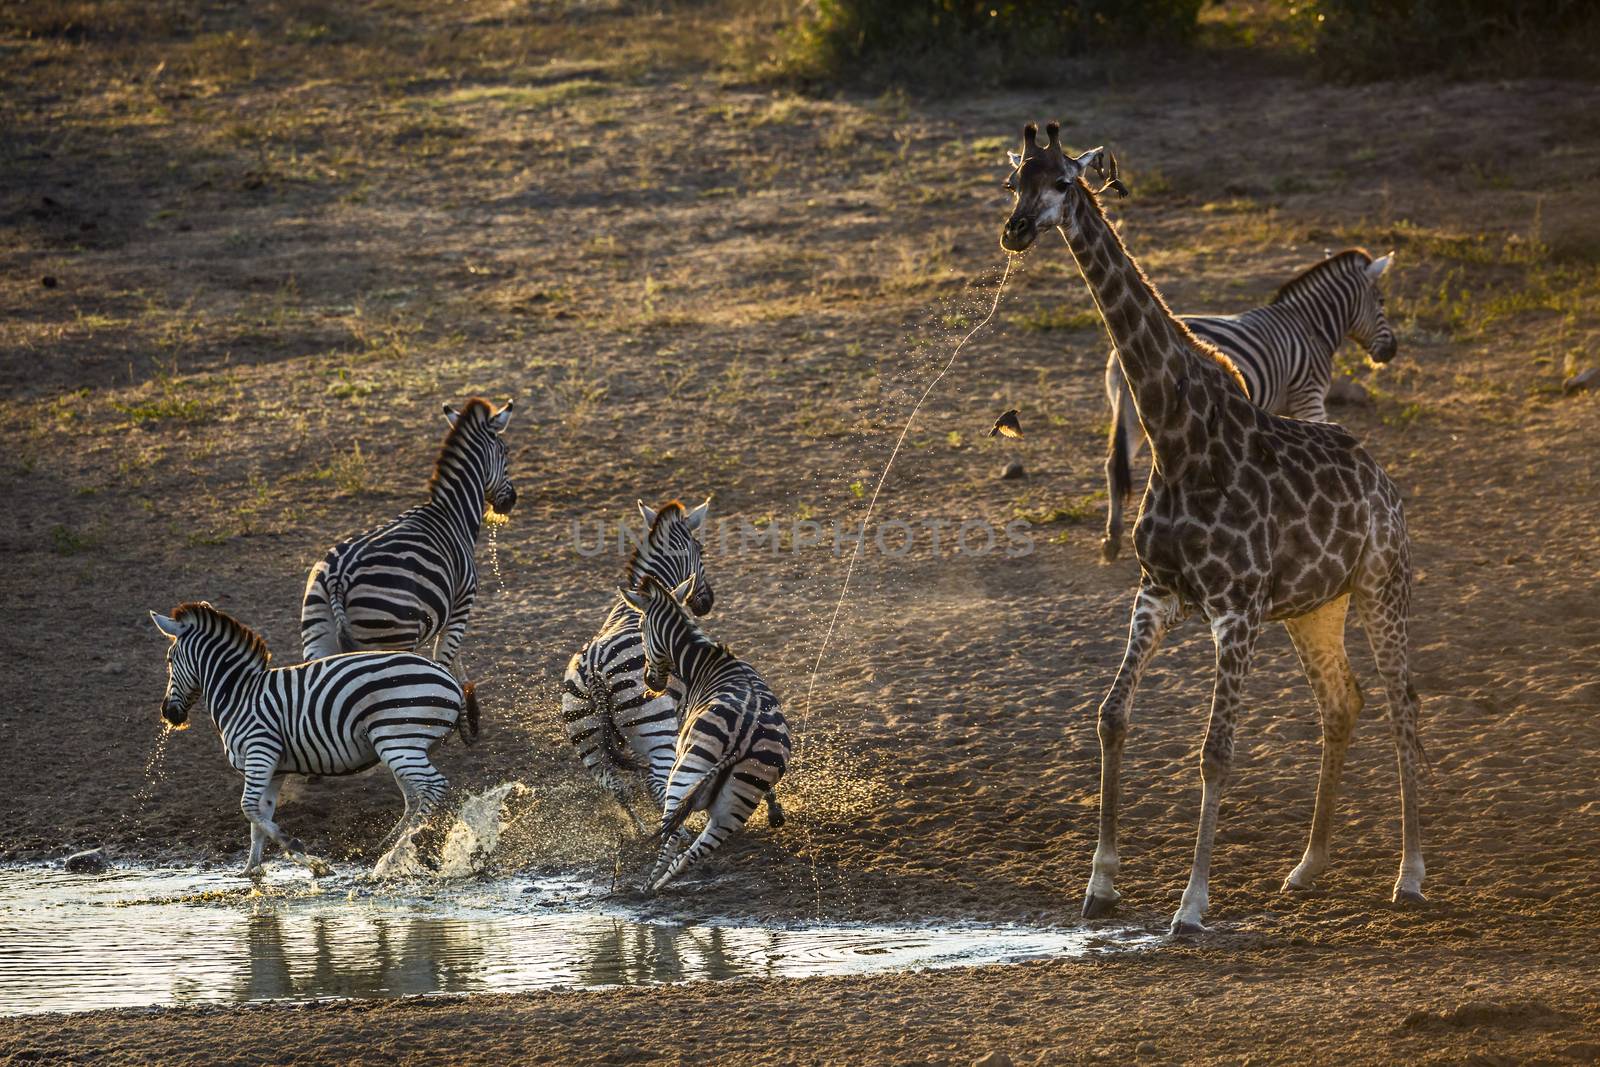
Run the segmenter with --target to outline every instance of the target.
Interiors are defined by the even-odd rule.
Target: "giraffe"
[[[1175,935],[1202,932],[1220,800],[1229,776],[1242,687],[1263,622],[1284,622],[1315,695],[1324,729],[1321,763],[1308,846],[1282,885],[1285,891],[1309,889],[1328,864],[1331,825],[1348,746],[1363,700],[1344,647],[1345,618],[1352,599],[1369,640],[1386,693],[1400,782],[1402,857],[1392,899],[1397,903],[1421,901],[1424,872],[1417,793],[1419,699],[1411,678],[1408,631],[1411,591],[1409,544],[1399,489],[1342,426],[1276,417],[1250,404],[1231,364],[1179,321],[1130,255],[1084,178],[1090,171],[1123,194],[1112,155],[1099,148],[1070,157],[1059,143],[1059,124],[1051,122],[1043,149],[1030,123],[1007,185],[1017,199],[1000,241],[1007,253],[1024,253],[1045,229],[1059,227],[1106,324],[1155,459],[1133,535],[1141,570],[1124,657],[1098,712],[1098,734],[1102,755],[1098,839],[1083,908],[1086,919],[1108,915],[1119,899],[1117,836],[1121,762],[1135,690],[1141,674],[1172,625],[1196,611],[1209,623],[1215,646],[1214,693],[1202,751],[1200,816],[1191,874],[1170,928]]]

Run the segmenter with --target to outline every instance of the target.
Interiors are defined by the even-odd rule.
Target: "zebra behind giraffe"
[[[1393,263],[1393,251],[1376,259],[1363,249],[1352,248],[1325,258],[1281,286],[1268,304],[1234,315],[1178,317],[1195,335],[1219,349],[1238,368],[1250,400],[1270,413],[1321,422],[1326,421],[1325,400],[1333,375],[1333,357],[1347,336],[1363,346],[1374,363],[1385,364],[1394,358],[1398,344],[1384,313],[1383,298],[1377,282]],[[1115,350],[1109,354],[1105,374],[1105,387],[1112,414],[1106,466],[1108,510],[1102,553],[1107,562],[1116,559],[1120,550],[1125,505],[1133,487],[1130,465],[1145,441]]]
[[[430,761],[430,750],[453,730],[469,743],[479,734],[479,711],[473,685],[462,686],[447,669],[413,653],[355,653],[274,669],[266,642],[248,627],[207,603],[184,603],[169,616],[151,612],[154,623],[171,642],[167,653],[168,679],[160,713],[171,726],[183,726],[194,703],[203,698],[221,738],[229,764],[245,778],[240,808],[252,831],[245,876],[259,876],[266,840],[275,841],[293,861],[321,875],[327,866],[307,855],[299,839],[284,836],[274,819],[279,791],[287,774],[328,776],[355,773],[382,762],[390,768],[405,800],[405,811],[380,848],[380,854],[418,828],[444,800],[449,783]]]
[[[788,727],[775,695],[754,668],[703,633],[684,608],[682,600],[692,600],[695,580],[692,576],[672,591],[647,575],[637,589],[619,588],[619,597],[642,618],[645,687],[653,693],[663,692],[669,676],[677,676],[684,687],[675,760],[668,778],[660,828],[661,850],[649,880],[651,890],[659,890],[717,849],[746,822],[765,796],[768,800],[787,766],[791,751]],[[689,813],[703,810],[709,814],[705,828],[680,852],[680,829]]]
[[[459,411],[447,404],[444,410],[450,425],[428,485],[429,500],[384,525],[335,545],[311,570],[304,593],[301,624],[304,655],[308,661],[344,652],[387,649],[414,651],[437,641],[437,662],[450,667],[464,637],[477,587],[475,550],[487,506],[500,513],[509,512],[516,502],[516,490],[508,474],[508,452],[501,435],[511,418],[512,400],[497,412],[483,398],[473,397]]]

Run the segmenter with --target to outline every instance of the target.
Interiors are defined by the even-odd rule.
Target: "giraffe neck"
[[[1094,195],[1080,179],[1068,206],[1074,217],[1064,228],[1068,244],[1101,314],[1116,349],[1140,419],[1151,442],[1158,469],[1167,477],[1181,476],[1198,444],[1208,437],[1206,422],[1213,397],[1212,380],[1227,376],[1221,366],[1202,357],[1190,332],[1178,321],[1130,255]]]

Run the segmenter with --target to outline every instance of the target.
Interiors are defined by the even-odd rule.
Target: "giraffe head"
[[[1076,224],[1076,210],[1086,202],[1090,191],[1083,178],[1090,174],[1106,179],[1106,184],[1126,196],[1126,190],[1117,179],[1115,157],[1103,148],[1095,148],[1076,156],[1067,155],[1059,140],[1060,124],[1051,121],[1046,127],[1048,142],[1042,149],[1037,142],[1037,126],[1030,123],[1023,130],[1022,154],[1010,153],[1013,170],[1005,185],[1017,197],[1014,209],[1002,232],[1001,245],[1007,252],[1020,253],[1030,248],[1040,232],[1052,227],[1065,226],[1070,231]]]

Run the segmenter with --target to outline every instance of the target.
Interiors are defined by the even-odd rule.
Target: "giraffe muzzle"
[[[1037,235],[1036,219],[1031,216],[1013,216],[1006,224],[1002,233],[1001,246],[1005,251],[1014,253],[1026,251],[1034,241]]]

